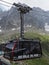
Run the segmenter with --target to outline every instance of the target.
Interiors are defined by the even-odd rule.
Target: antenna
[[[31,10],[33,9],[28,6],[22,6],[24,5],[14,3],[13,6],[14,4],[17,8],[18,6],[18,11],[20,11],[20,13],[21,25],[20,35],[20,39],[21,37],[23,40],[24,36],[24,14],[25,14]]]

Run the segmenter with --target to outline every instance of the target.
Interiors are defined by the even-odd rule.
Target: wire
[[[22,5],[15,4],[15,3],[13,4],[3,0],[0,0],[1,2],[4,2],[4,3],[9,4],[9,5],[5,5],[6,6],[10,7],[9,5],[12,5],[13,7],[17,6],[18,7]],[[4,5],[4,4],[3,5]]]
[[[5,3],[7,4],[0,3],[1,4],[5,6],[10,7],[11,4],[14,8],[15,6],[13,4],[2,0],[0,0],[0,1]],[[5,5],[8,4],[10,5]]]
[[[10,5],[14,5],[11,3],[7,2],[3,0],[0,0],[2,2],[6,3]]]
[[[9,7],[11,6],[1,3],[0,4],[5,6]]]

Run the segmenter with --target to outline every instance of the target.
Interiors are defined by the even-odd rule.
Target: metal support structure
[[[20,37],[21,38],[23,39],[24,37],[24,14],[25,14],[31,10],[33,9],[28,6],[23,6],[22,4],[18,4],[14,3],[13,6],[14,4],[17,8],[18,6],[18,11],[20,11],[20,13],[21,25]]]
[[[20,35],[21,38],[24,38],[24,15],[21,11],[20,14],[21,24]]]

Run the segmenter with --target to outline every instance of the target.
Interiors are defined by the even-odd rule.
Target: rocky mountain
[[[2,14],[3,12],[1,8],[0,9],[0,20],[2,16]]]
[[[4,17],[8,14],[7,11],[3,11],[1,7],[0,10],[0,20],[1,24],[3,22],[1,21],[3,18]]]
[[[45,11],[37,7],[33,7],[32,9],[33,10],[28,13],[24,15],[24,21],[25,25],[30,24],[33,26],[35,26],[37,28],[44,29],[44,26],[46,22],[49,24],[49,11]],[[4,15],[0,21],[0,25],[2,28],[2,29],[6,28],[7,29],[13,28],[14,27],[15,28],[19,26],[20,24],[20,14],[17,9],[16,7],[12,7],[10,10],[5,13],[4,11],[4,13],[5,17]]]

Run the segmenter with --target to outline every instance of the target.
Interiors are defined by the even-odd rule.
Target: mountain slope
[[[45,11],[37,7],[35,7],[32,9],[33,10],[28,13],[26,15],[25,13],[24,20],[25,25],[32,24],[30,25],[34,26],[39,29],[40,27],[40,29],[44,29],[44,26],[46,22],[49,24],[49,11]],[[7,29],[13,28],[13,27],[17,28],[20,24],[20,14],[17,9],[16,7],[12,7],[9,11],[7,11],[5,15],[2,19],[1,21],[0,19],[0,25],[4,30],[4,27],[7,27]]]

